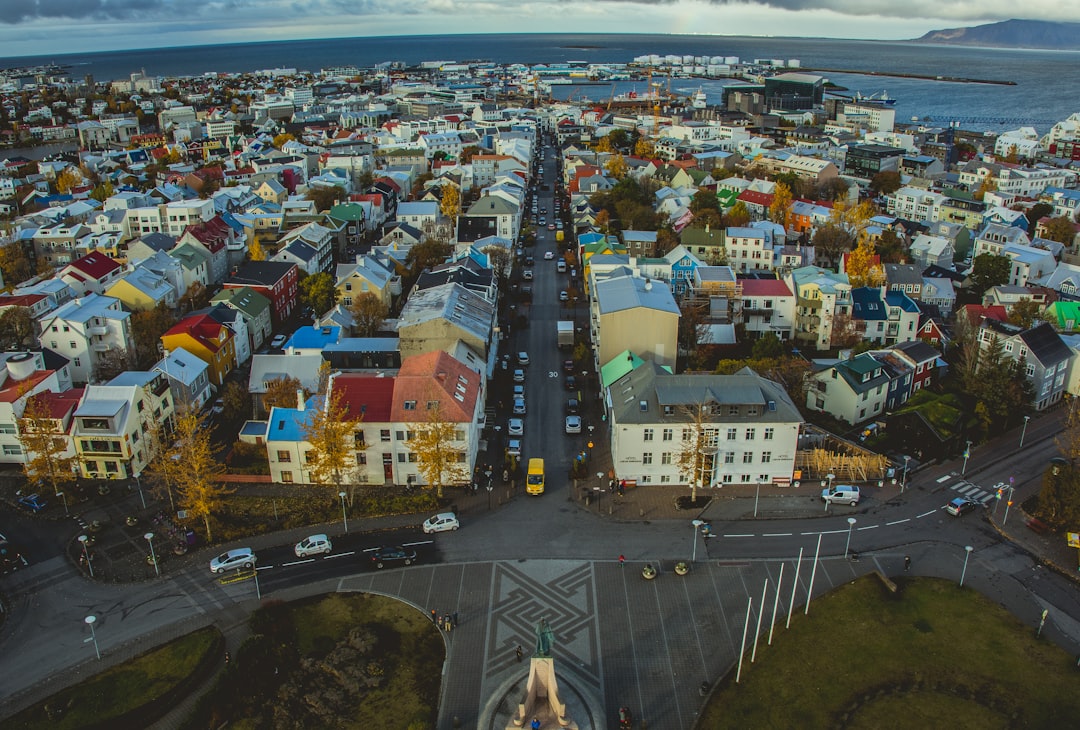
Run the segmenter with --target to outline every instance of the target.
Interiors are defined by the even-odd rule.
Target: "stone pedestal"
[[[515,730],[519,728],[530,728],[534,718],[540,722],[540,727],[546,730],[561,728],[577,730],[577,724],[567,716],[565,703],[560,700],[557,680],[555,675],[554,660],[550,657],[532,657],[524,700],[518,704],[518,708],[511,721],[507,726],[507,730]]]

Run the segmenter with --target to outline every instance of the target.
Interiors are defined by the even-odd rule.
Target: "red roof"
[[[51,418],[60,420],[64,418],[78,406],[85,391],[84,387],[60,392],[44,391],[32,397],[37,401],[44,400]],[[47,373],[53,371],[42,371]]]
[[[390,419],[396,422],[423,422],[427,420],[427,401],[438,401],[441,417],[448,422],[469,422],[473,419],[481,383],[481,376],[442,350],[409,357],[403,361],[396,380]],[[415,402],[414,408],[405,409],[406,402]]]
[[[216,352],[227,342],[231,335],[229,329],[222,324],[206,314],[190,316],[182,320],[162,336],[187,334],[204,345],[209,351]],[[218,340],[224,331],[225,335],[219,344]]]
[[[17,401],[55,371],[51,370],[38,370],[21,380],[16,380],[9,377],[0,388],[0,402],[12,403]]]
[[[794,296],[785,281],[774,279],[745,279],[741,281],[743,296]]]
[[[0,308],[15,307],[31,307],[43,300],[46,299],[46,295],[36,294],[27,294],[25,295],[0,295]]]
[[[761,192],[747,190],[738,195],[737,200],[748,203],[755,204],[767,207],[771,205],[774,198],[774,194],[763,193]]]
[[[333,378],[331,389],[331,393],[339,395],[348,418],[361,418],[368,423],[382,423],[391,421],[392,404],[395,382],[394,378],[362,373],[343,373]]]
[[[122,267],[119,263],[102,253],[95,251],[71,262],[60,274],[79,272],[94,280],[100,281]]]
[[[963,310],[968,319],[969,323],[977,326],[985,319],[991,319],[1003,322],[1008,321],[1008,314],[1005,307],[1001,305],[985,306],[974,304],[964,305]]]
[[[203,223],[190,225],[185,228],[184,234],[190,234],[212,253],[215,253],[225,246],[231,229],[219,215],[215,215],[212,219]]]

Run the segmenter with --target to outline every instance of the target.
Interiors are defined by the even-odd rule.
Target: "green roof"
[[[608,387],[615,382],[644,363],[644,360],[627,350],[625,350],[613,358],[607,363],[601,367],[601,381],[602,387]]]
[[[329,216],[340,221],[362,222],[364,219],[363,206],[356,203],[344,203],[333,206],[329,212]]]

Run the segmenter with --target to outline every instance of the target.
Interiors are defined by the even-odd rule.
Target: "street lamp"
[[[346,495],[346,491],[339,491],[338,495],[341,500],[344,528],[345,533],[348,534],[348,525],[346,507],[345,499]]]
[[[600,504],[603,491],[603,480],[604,472],[597,472],[596,475],[598,479],[598,487],[594,488],[597,493],[597,497],[598,515],[600,514]]]
[[[901,493],[903,493],[906,486],[906,479],[908,471],[908,464],[910,459],[910,455],[904,455],[904,468],[903,477],[901,483]]]
[[[145,511],[146,507],[145,496],[143,491],[141,488],[141,481],[139,475],[135,474],[134,478],[136,481],[137,487],[139,494],[142,507]]]
[[[963,568],[959,583],[959,587],[963,587],[964,581],[966,574],[966,569],[968,564],[968,560],[972,551],[973,551],[973,547],[967,544],[964,548],[965,552],[965,556]]]
[[[849,556],[848,555],[850,544],[853,528],[856,523],[856,518],[850,516],[847,520],[849,527],[845,549],[844,555],[845,559]]]
[[[94,574],[92,563],[88,551],[88,544],[89,540],[88,535],[79,535],[78,540],[82,545],[85,561],[88,567],[90,577],[93,578]]]
[[[1027,425],[1030,420],[1030,416],[1025,414],[1024,419],[1024,423],[1020,439],[1019,448],[1022,448],[1024,443],[1026,432]]]
[[[144,538],[148,541],[151,553],[151,557],[155,570],[156,575],[160,578],[160,571],[153,544],[154,533],[150,532],[144,533]]]
[[[87,615],[84,620],[86,624],[90,627],[91,633],[91,637],[88,639],[84,639],[84,643],[89,641],[93,643],[97,659],[100,660],[101,658],[99,646],[96,640],[96,633],[94,627],[94,625],[97,619],[95,615]]]
[[[962,471],[962,476],[966,475],[966,469],[970,455],[971,441],[967,439],[965,451],[963,455],[964,461]]]
[[[64,507],[66,516],[69,515],[69,511],[65,493],[62,491],[60,491],[55,494],[62,500]]]
[[[692,525],[694,530],[692,562],[696,562],[697,534],[699,530],[704,523],[704,521],[700,519],[696,519],[692,521]]]

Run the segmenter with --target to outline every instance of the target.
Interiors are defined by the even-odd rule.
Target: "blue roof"
[[[267,421],[246,421],[240,432],[241,435],[254,436],[266,436],[268,423]]]
[[[315,349],[322,350],[328,345],[338,342],[342,328],[336,326],[317,328],[310,326],[305,326],[296,330],[285,345],[286,348],[307,349]]]
[[[853,306],[852,318],[870,321],[887,320],[887,310],[880,297],[880,290],[869,287],[862,287],[851,290],[851,295]]]
[[[903,291],[888,291],[885,300],[889,306],[899,306],[903,311],[910,312],[920,312],[919,308],[916,302],[909,297]]]
[[[300,411],[294,408],[287,408],[273,407],[270,416],[266,431],[266,441],[293,441],[297,442],[305,440],[305,426],[307,419],[307,411]]]

